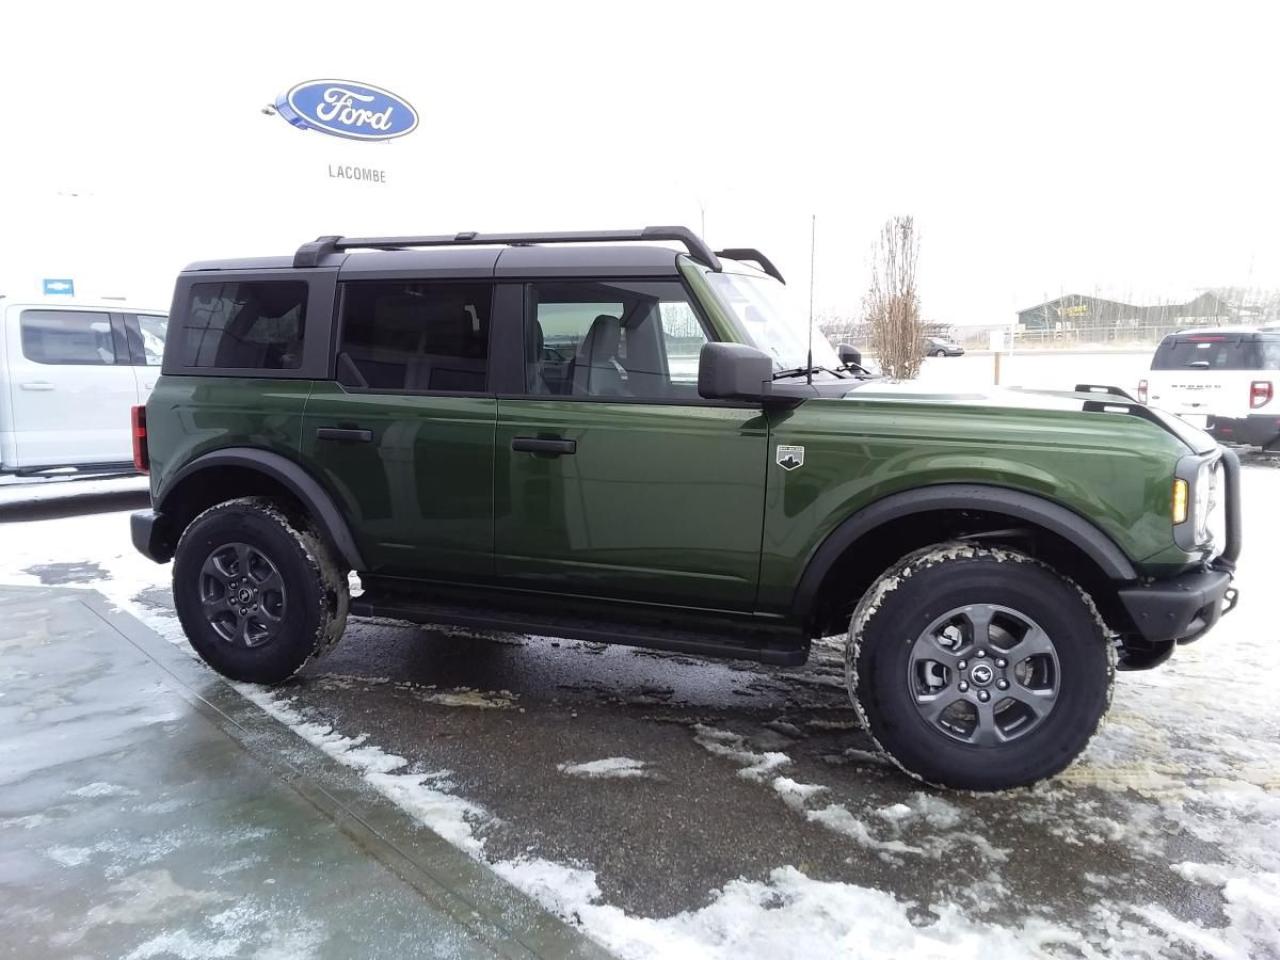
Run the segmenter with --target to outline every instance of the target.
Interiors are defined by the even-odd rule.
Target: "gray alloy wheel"
[[[173,601],[186,637],[203,660],[224,676],[237,681],[266,684],[282,683],[313,657],[323,654],[341,637],[348,609],[346,574],[321,536],[301,518],[287,516],[279,504],[262,497],[243,497],[217,504],[199,514],[184,530],[176,548],[173,566]]]
[[[222,545],[211,551],[202,566],[199,578],[199,594],[204,617],[216,634],[229,643],[250,648],[262,646],[275,639],[287,612],[287,596],[284,581],[274,562],[260,548],[237,542]]]
[[[854,706],[874,743],[907,773],[932,784],[970,790],[999,790],[1028,785],[1060,772],[1085,749],[1108,707],[1114,672],[1114,645],[1088,594],[1043,562],[1005,547],[946,541],[909,554],[884,573],[862,596],[851,618],[845,671]]]
[[[1051,712],[1058,698],[1060,679],[1058,655],[1050,635],[1028,616],[1009,607],[986,603],[975,603],[953,609],[936,618],[914,641],[908,661],[908,682],[916,709],[926,723],[955,740],[978,746],[995,746],[1018,739],[1038,727]]]

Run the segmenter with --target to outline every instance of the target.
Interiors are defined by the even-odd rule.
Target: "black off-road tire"
[[[1085,749],[1110,704],[1115,662],[1114,648],[1090,598],[1077,585],[1036,560],[1011,550],[956,543],[936,545],[908,556],[879,579],[864,596],[852,618],[846,650],[847,684],[856,709],[877,747],[908,774],[935,785],[981,792],[1028,785],[1061,772]],[[977,645],[960,647],[970,655],[962,660],[951,650],[936,646],[957,637],[987,637],[983,660],[976,657]],[[954,703],[940,717],[928,717],[930,704],[920,704],[941,689],[936,701]],[[1018,644],[1045,647],[1039,636],[1047,636],[1052,653],[1020,656]],[[999,708],[1014,719],[1012,738],[1001,728]],[[998,656],[1005,667],[972,676],[977,663],[994,667]],[[974,726],[966,741],[961,735],[971,713]],[[1041,716],[1014,698],[1036,701]],[[994,616],[994,630],[975,625]],[[1005,651],[994,645],[1023,637]],[[930,659],[937,648],[937,659],[952,664],[941,668]],[[1021,670],[1028,681],[1024,686],[1013,671]],[[1053,696],[1047,711],[1039,698]]]
[[[346,572],[335,560],[330,550],[314,531],[289,519],[272,501],[264,498],[243,498],[220,503],[197,516],[183,533],[176,548],[173,570],[173,597],[179,619],[194,650],[216,671],[232,680],[274,685],[290,677],[312,657],[326,652],[340,639],[345,626],[349,601]],[[238,585],[230,594],[233,600],[247,589],[245,605],[226,606],[227,582]]]

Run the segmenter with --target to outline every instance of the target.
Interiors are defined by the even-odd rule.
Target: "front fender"
[[[1039,496],[1001,487],[977,484],[938,484],[894,494],[876,501],[839,524],[812,555],[798,584],[791,603],[792,614],[803,619],[812,608],[826,574],[847,550],[863,536],[888,522],[914,514],[944,510],[979,510],[1003,514],[1032,524],[1062,537],[1081,549],[1109,579],[1132,582],[1137,576],[1130,561],[1113,541],[1086,519],[1060,505]]]
[[[1115,579],[1132,579],[1145,560],[1174,548],[1170,508],[1173,470],[1187,449],[1176,437],[1141,418],[1063,410],[1031,410],[973,404],[843,400],[810,400],[795,409],[772,414],[757,610],[790,614],[799,584],[830,537],[865,510],[890,497],[939,504],[932,509],[962,508],[963,500],[944,502],[938,488],[968,488],[972,508],[1009,513],[1015,503],[1026,523],[1037,522],[1075,542]],[[802,466],[786,471],[775,461],[778,444],[805,448]],[[886,568],[897,557],[884,557]]]

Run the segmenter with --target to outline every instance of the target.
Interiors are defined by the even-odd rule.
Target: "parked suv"
[[[935,398],[854,374],[790,312],[781,273],[755,249],[714,251],[683,227],[626,232],[319,239],[288,257],[194,263],[178,276],[161,378],[138,423],[138,458],[150,462],[153,509],[132,516],[134,544],[158,563],[173,559],[174,603],[192,645],[216,670],[236,680],[277,684],[339,639],[348,613],[571,637],[790,665],[803,663],[814,638],[847,632],[848,689],[869,734],[905,771],[934,783],[979,790],[1010,787],[1055,774],[1083,750],[1108,705],[1114,670],[1152,667],[1211,628],[1236,597],[1230,581],[1240,542],[1238,461],[1200,430],[1107,388]],[[349,598],[348,571],[357,571],[365,591]],[[630,241],[676,241],[688,252]]]
[[[81,472],[132,472],[134,467],[127,421],[129,408],[145,402],[159,374],[167,319],[162,312],[128,308],[119,303],[66,302],[66,298],[26,301],[0,299],[0,473],[36,474],[73,468]]]
[[[1139,383],[1139,399],[1160,406],[1206,428],[1217,440],[1257,446],[1276,451],[1280,445],[1280,328],[1229,328],[1182,331],[1165,337],[1155,351],[1148,377]]]

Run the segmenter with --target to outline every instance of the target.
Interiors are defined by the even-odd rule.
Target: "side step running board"
[[[602,643],[626,645],[708,657],[745,659],[781,666],[802,665],[807,658],[810,645],[797,634],[765,631],[727,622],[723,633],[715,631],[692,631],[618,621],[551,615],[543,613],[484,610],[367,592],[350,602],[350,613],[355,616],[401,619],[424,624],[439,624],[493,632],[542,635]]]

